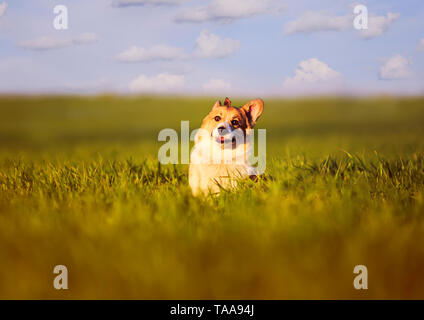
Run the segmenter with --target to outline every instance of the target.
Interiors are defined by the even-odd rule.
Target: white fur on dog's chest
[[[189,183],[195,195],[201,192],[206,193],[210,192],[213,193],[218,193],[221,188],[228,189],[235,188],[239,179],[245,178],[250,176],[249,172],[255,169],[247,164],[242,165],[232,164],[191,164],[189,170]]]
[[[249,146],[241,145],[237,148],[243,148],[245,151],[237,153],[235,149],[231,158],[231,163],[226,163],[222,162],[218,163],[213,163],[210,158],[210,147],[209,140],[205,142],[196,144],[191,155],[191,162],[189,170],[189,183],[195,195],[202,193],[216,193],[220,192],[221,188],[227,189],[231,189],[236,187],[240,179],[256,174],[256,169],[252,166],[248,164],[246,159],[250,151]],[[220,149],[215,149],[220,147],[214,143],[212,145],[212,152],[224,152]]]

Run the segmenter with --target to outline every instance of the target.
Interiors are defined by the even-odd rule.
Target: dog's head
[[[239,143],[240,139],[244,140],[246,137],[254,127],[258,119],[263,112],[264,104],[261,99],[255,99],[238,108],[231,106],[231,102],[227,97],[223,105],[218,101],[215,103],[210,112],[203,120],[201,128],[214,142],[222,144],[232,144]]]

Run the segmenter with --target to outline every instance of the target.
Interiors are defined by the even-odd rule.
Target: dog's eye
[[[214,120],[215,118],[215,122],[216,120],[217,122],[221,120],[221,117],[219,116],[215,116]]]
[[[239,125],[239,121],[235,119],[231,121],[231,124],[234,126],[238,126]]]

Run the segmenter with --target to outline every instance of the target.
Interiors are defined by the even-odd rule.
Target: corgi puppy
[[[250,137],[251,131],[254,127],[256,122],[263,112],[264,104],[261,99],[252,100],[239,108],[231,106],[231,102],[227,97],[223,105],[218,101],[215,103],[210,112],[203,120],[201,127],[197,132],[194,139],[195,144],[191,153],[189,172],[189,184],[194,195],[205,194],[211,193],[215,194],[219,193],[221,189],[232,189],[236,187],[239,179],[250,178],[256,181],[257,175],[256,168],[252,166],[248,163],[248,159],[252,152]]]

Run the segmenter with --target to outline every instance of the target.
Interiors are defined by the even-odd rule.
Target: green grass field
[[[187,183],[187,165],[158,166],[158,132],[165,127],[179,129],[181,120],[190,120],[191,129],[197,128],[215,100],[206,98],[160,97],[124,97],[102,96],[98,97],[0,97],[0,298],[70,299],[75,298],[184,299],[342,299],[351,298],[380,299],[424,298],[424,98],[380,98],[358,99],[334,98],[279,100],[265,99],[265,109],[257,127],[267,129],[267,180],[242,185],[237,192],[227,192],[218,197],[193,198]],[[54,290],[53,285],[53,266],[65,264],[69,272],[69,290]],[[360,264],[368,266],[368,290],[358,291],[353,288],[354,266]],[[247,100],[233,99],[233,105],[243,105]]]

